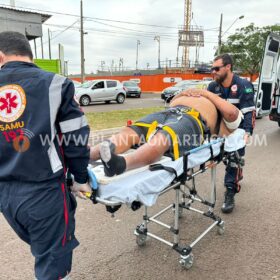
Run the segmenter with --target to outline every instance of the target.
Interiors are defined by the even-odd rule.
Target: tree
[[[259,73],[262,59],[263,55],[263,51],[267,36],[271,32],[280,33],[280,25],[267,26],[260,28],[255,26],[252,22],[251,24],[247,26],[240,29],[237,29],[236,33],[228,37],[226,43],[222,44],[221,49],[221,53],[227,53],[231,54],[234,60],[235,66],[234,68],[239,70],[244,73],[250,74],[251,75]]]

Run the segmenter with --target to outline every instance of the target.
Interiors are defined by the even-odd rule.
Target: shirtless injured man
[[[111,177],[115,175],[121,174],[127,170],[138,168],[156,162],[164,155],[169,155],[175,160],[180,157],[186,152],[200,145],[211,136],[216,136],[225,137],[238,128],[243,116],[241,112],[233,105],[224,100],[218,96],[206,90],[198,89],[191,89],[178,94],[173,98],[169,108],[160,112],[150,114],[131,125],[124,128],[117,134],[112,136],[111,138],[91,148],[90,154],[91,160],[97,160],[101,158],[104,168],[105,175]],[[132,147],[138,145],[140,147],[132,152],[125,155],[118,155],[127,151]]]

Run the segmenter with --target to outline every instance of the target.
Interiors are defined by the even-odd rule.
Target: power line
[[[155,34],[158,35],[159,33],[145,34],[141,34],[129,32],[124,32],[113,30],[103,29],[91,28],[87,27],[89,28],[85,28],[85,31],[90,34],[94,32],[101,33],[103,33],[98,35],[100,36],[104,36],[128,38],[139,38],[139,36],[147,38],[154,38]],[[70,27],[66,25],[50,24],[46,24],[44,25],[51,26],[58,28],[65,28],[64,31],[68,30],[69,29],[76,31],[80,31],[80,27]],[[163,41],[173,41],[177,39],[177,35],[172,36],[168,35],[159,35],[163,37]],[[213,42],[214,41],[206,41],[205,39],[205,43],[217,43],[217,41]],[[62,31],[59,35],[63,33]],[[214,38],[209,38],[210,40]],[[54,39],[54,38],[55,37],[51,38]]]
[[[159,25],[148,24],[133,22],[128,21],[124,21],[108,19],[91,17],[85,16],[84,19],[89,21],[94,20],[105,21],[119,23],[129,24],[134,25],[145,26],[161,28],[175,29],[178,30],[178,27],[167,26]],[[54,14],[67,16],[80,17],[80,15],[74,14],[64,13],[38,9],[28,8],[17,6],[17,8],[24,9],[27,11],[26,9],[30,10],[31,11],[38,12],[49,13]],[[1,6],[10,8],[14,8],[13,6],[0,3]],[[216,29],[218,29],[218,27],[216,27],[214,28],[204,29],[204,31],[210,31]]]

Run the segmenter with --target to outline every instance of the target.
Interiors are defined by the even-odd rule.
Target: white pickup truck
[[[259,117],[269,115],[270,120],[278,122],[280,128],[280,93],[279,89],[280,77],[280,35],[275,34],[271,33],[268,37],[266,43],[263,58],[261,71],[260,75],[256,99],[256,116]]]

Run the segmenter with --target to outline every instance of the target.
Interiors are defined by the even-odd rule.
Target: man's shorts
[[[74,235],[75,225],[75,221],[74,216],[76,208],[76,203],[75,199],[65,186],[64,179],[37,183],[13,181],[14,182],[0,182],[0,210],[10,225],[22,240],[28,243],[31,247],[31,251],[35,259],[35,275],[38,280],[51,280],[63,278],[71,271],[72,257],[72,251],[79,244]]]
[[[161,125],[168,126],[176,133],[179,146],[179,156],[183,156],[184,152],[185,152],[201,145],[203,136],[199,125],[197,121],[191,116],[181,111],[181,107],[173,107],[175,108],[170,108],[164,111],[153,113],[146,116],[135,123],[135,124],[140,123],[150,124],[156,121]],[[135,125],[129,126],[138,134],[142,143],[145,139],[149,128]],[[170,148],[166,155],[170,156],[174,158],[172,144],[172,138],[168,132],[164,130],[159,128],[155,133],[163,133],[167,138],[169,142]]]

